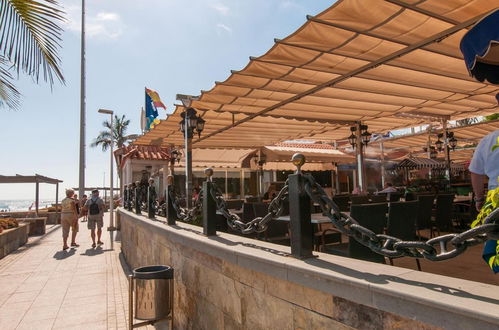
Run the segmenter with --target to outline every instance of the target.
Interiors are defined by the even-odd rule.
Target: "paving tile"
[[[41,291],[30,291],[26,292],[16,292],[10,295],[10,296],[5,303],[6,304],[16,303],[19,302],[33,302],[36,298],[40,292]]]
[[[54,319],[46,319],[44,320],[37,320],[27,321],[23,320],[18,326],[15,330],[48,330],[52,329],[52,324],[53,326]]]

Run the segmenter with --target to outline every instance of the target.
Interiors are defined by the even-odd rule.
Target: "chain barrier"
[[[173,189],[169,189],[168,192],[170,199],[173,203],[172,204],[173,208],[175,211],[179,220],[185,222],[192,222],[197,216],[201,214],[202,207],[203,193],[203,189],[200,190],[198,197],[193,207],[189,209],[185,208],[180,205],[180,198],[176,194],[176,193]]]
[[[280,216],[284,210],[284,203],[288,198],[288,181],[286,181],[284,186],[270,203],[268,207],[268,213],[262,217],[257,217],[250,221],[245,223],[241,219],[237,214],[231,213],[227,206],[225,199],[223,198],[223,194],[219,187],[214,183],[212,183],[213,188],[211,191],[211,197],[215,200],[217,209],[226,219],[229,227],[235,231],[239,231],[243,234],[260,233],[266,231],[271,220]]]
[[[358,224],[358,222],[349,215],[340,212],[339,208],[328,196],[323,189],[310,174],[303,174],[305,181],[304,188],[307,193],[314,202],[319,204],[322,211],[323,215],[328,217],[336,228],[342,233],[352,237],[361,244],[369,248],[373,251],[384,256],[391,258],[405,257],[424,258],[431,261],[440,261],[453,258],[463,253],[467,248],[484,242],[490,239],[499,239],[499,209],[494,210],[487,218],[482,225],[473,228],[458,234],[454,233],[444,235],[432,238],[426,241],[404,241],[398,238],[382,234],[377,234],[369,229]]]

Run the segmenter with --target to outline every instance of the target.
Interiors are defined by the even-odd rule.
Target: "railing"
[[[305,162],[305,157],[300,154],[295,154],[292,159],[293,164],[297,167],[297,171],[288,177],[285,185],[269,205],[267,214],[262,217],[257,217],[248,222],[243,222],[238,215],[231,213],[226,204],[221,191],[212,180],[213,170],[209,169],[204,170],[207,178],[197,200],[191,209],[180,207],[180,201],[170,183],[167,189],[167,196],[166,205],[162,206],[167,219],[168,225],[174,225],[176,220],[191,222],[202,214],[203,230],[205,235],[216,235],[216,217],[217,211],[224,216],[230,228],[243,234],[260,233],[266,231],[270,221],[277,218],[282,214],[285,202],[289,201],[290,221],[291,254],[298,258],[307,258],[313,256],[313,230],[310,206],[312,201],[319,205],[323,215],[328,217],[338,231],[349,236],[378,254],[391,258],[405,257],[422,258],[432,261],[441,261],[456,257],[464,252],[467,248],[484,242],[490,239],[499,240],[499,208],[492,212],[486,219],[483,224],[458,234],[452,233],[432,238],[426,241],[404,241],[396,237],[375,233],[369,229],[360,225],[354,218],[340,211],[338,206],[334,203],[310,174],[302,174],[301,168]],[[138,203],[138,197],[132,200],[130,192],[125,193],[126,207],[131,211],[133,202]],[[151,211],[153,201],[148,201],[150,218],[155,216]],[[136,213],[140,214],[140,209],[135,206]]]

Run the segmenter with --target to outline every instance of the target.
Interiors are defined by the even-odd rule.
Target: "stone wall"
[[[26,243],[28,239],[29,224],[19,224],[19,227],[5,230],[0,234],[0,259],[4,257],[10,253]]]
[[[41,217],[46,217],[47,219],[46,224],[60,224],[60,217],[61,219],[60,213],[57,212],[39,211],[38,216]],[[34,211],[20,211],[16,212],[7,212],[1,213],[7,215],[10,217],[17,218],[32,218],[36,216]]]
[[[170,226],[138,216],[120,209],[122,252],[131,268],[148,265],[163,264],[172,266],[175,271],[175,321],[177,329],[435,329],[440,327],[452,329],[466,329],[471,328],[490,329],[499,327],[497,308],[499,302],[492,292],[496,292],[498,287],[393,267],[317,253],[318,258],[299,260],[289,257],[290,248],[223,233],[213,237],[203,237],[201,228],[181,223],[176,226]]]

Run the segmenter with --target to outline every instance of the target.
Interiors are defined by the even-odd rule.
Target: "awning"
[[[445,119],[458,119],[496,112],[498,86],[473,80],[468,73],[458,46],[467,29],[496,7],[495,1],[429,0],[421,2],[410,0],[340,0],[319,15],[307,17],[307,22],[294,33],[282,40],[276,40],[275,45],[264,55],[252,58],[244,69],[233,72],[224,82],[216,82],[214,87],[201,93],[199,101],[192,101],[192,106],[201,112],[206,121],[205,130],[200,139],[194,138],[195,147],[259,147],[293,139],[337,140],[349,136],[349,126],[358,120],[368,124],[370,132],[379,133]],[[173,114],[153,130],[137,140],[137,144],[164,143],[183,144],[178,125],[183,107],[178,105]]]
[[[499,84],[499,9],[482,19],[465,34],[461,42],[460,47],[470,74],[479,81],[487,80],[494,84]]]
[[[242,161],[251,153],[256,151],[253,149],[202,149],[196,148],[192,150],[193,168],[206,168],[210,167],[215,168],[242,168]],[[180,167],[185,167],[185,152],[181,151],[183,156],[180,163],[177,165]]]
[[[397,168],[406,169],[422,169],[426,168],[437,169],[445,169],[446,165],[444,161],[440,161],[426,158],[413,157],[407,158],[401,161],[397,166]],[[465,167],[461,164],[457,164],[451,163],[451,170],[455,171],[458,170],[465,170]]]

